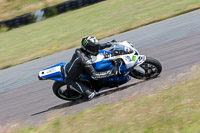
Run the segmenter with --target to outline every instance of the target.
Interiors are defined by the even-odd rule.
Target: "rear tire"
[[[133,69],[130,73],[131,76],[137,79],[146,79],[144,80],[155,78],[160,74],[162,70],[162,66],[160,62],[157,60],[153,58],[149,57],[147,57],[145,62],[139,66],[142,67],[145,71],[145,75]]]
[[[63,100],[74,101],[79,100],[84,97],[83,96],[83,95],[73,90],[68,87],[67,86],[64,82],[56,82],[58,81],[54,82],[53,87],[53,91],[56,96]]]

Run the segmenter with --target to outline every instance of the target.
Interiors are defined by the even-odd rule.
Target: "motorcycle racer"
[[[101,44],[98,43],[100,42],[96,39],[97,38],[92,36],[88,36],[83,38],[82,39],[81,44],[81,48],[77,48],[70,61],[66,66],[65,69],[66,73],[65,78],[65,83],[72,89],[82,94],[87,98],[90,100],[94,97],[96,93],[95,91],[91,89],[79,80],[78,80],[81,74],[86,72],[86,73],[90,74],[93,79],[96,80],[103,78],[109,77],[117,74],[118,73],[117,66],[116,66],[111,70],[101,72],[97,72],[93,67],[92,64],[95,60],[94,61],[95,58],[98,54],[100,49],[103,49],[111,46],[111,43],[109,42]]]
[[[81,44],[81,48],[76,49],[76,50],[72,57],[71,61],[67,63],[63,62],[47,68],[40,71],[38,76],[39,80],[44,80],[49,79],[55,81],[52,87],[54,93],[58,98],[69,101],[89,99],[89,100],[93,98],[96,94],[100,94],[105,92],[107,88],[111,88],[119,86],[124,84],[132,78],[140,79],[145,80],[156,78],[160,74],[162,70],[162,66],[160,62],[153,58],[142,55],[139,52],[134,46],[133,44],[127,41],[118,41],[114,40],[110,42],[102,44],[99,44],[97,38],[89,36],[83,38]],[[110,47],[109,49],[103,50],[98,50],[105,48]],[[105,88],[102,90],[103,87],[107,87]]]

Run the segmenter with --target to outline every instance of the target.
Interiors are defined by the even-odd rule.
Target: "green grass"
[[[199,98],[200,90],[200,77],[198,74],[196,77],[186,82],[164,90],[156,94],[140,95],[134,97],[122,102],[112,105],[114,104],[101,105],[77,114],[67,117],[60,117],[51,119],[48,123],[38,127],[26,127],[23,129],[14,132],[19,133],[82,133],[145,133],[200,133],[200,96]]]
[[[0,0],[0,21],[2,20],[6,20],[17,16],[20,15],[27,13],[33,12],[34,11],[40,9],[57,4],[68,0]]]
[[[12,30],[8,32],[0,33],[0,69],[7,68],[4,66],[11,66],[29,61],[34,59],[52,54],[61,51],[74,47],[79,46],[82,37],[89,35],[97,35],[101,38],[109,36],[126,31],[132,29],[157,21],[161,20],[192,10],[196,9],[200,7],[200,0],[135,0],[109,0],[90,6],[77,10],[68,12],[48,19],[43,21],[19,28]]]

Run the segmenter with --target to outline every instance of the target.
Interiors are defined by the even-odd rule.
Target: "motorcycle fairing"
[[[111,70],[113,68],[112,61],[113,60],[101,60],[103,61],[95,62],[93,65],[94,69],[97,71],[104,71]]]

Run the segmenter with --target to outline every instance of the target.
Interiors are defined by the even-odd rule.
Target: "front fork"
[[[140,66],[135,66],[133,69],[138,72],[144,75],[145,75],[145,70]]]

